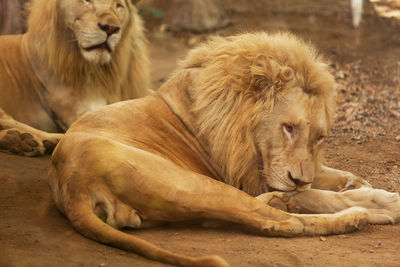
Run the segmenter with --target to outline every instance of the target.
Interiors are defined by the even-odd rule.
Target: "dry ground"
[[[400,23],[395,19],[381,18],[369,5],[360,28],[354,31],[351,26],[347,1],[339,1],[335,4],[322,4],[318,1],[298,1],[299,5],[290,5],[291,1],[272,1],[268,9],[246,14],[231,12],[233,25],[216,33],[223,35],[252,30],[290,30],[315,43],[333,62],[332,69],[339,83],[338,110],[332,136],[327,143],[326,161],[330,166],[350,171],[367,179],[375,187],[400,193],[400,111]],[[82,237],[71,228],[67,220],[57,211],[51,198],[46,179],[50,158],[24,158],[0,153],[0,266],[163,266],[136,255],[106,246]],[[168,249],[189,255],[219,254],[234,266],[400,266],[400,225],[388,226],[369,226],[355,233],[337,236],[294,238],[267,238],[258,236],[235,227],[220,229],[204,229],[194,225],[176,225],[148,230],[132,231],[135,235]],[[157,88],[175,68],[177,59],[183,56],[187,49],[210,35],[160,33],[155,25],[149,35],[152,45],[153,87]]]

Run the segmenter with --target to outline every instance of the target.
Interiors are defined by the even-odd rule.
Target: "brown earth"
[[[333,60],[332,69],[339,83],[338,110],[332,136],[327,142],[326,161],[329,166],[350,171],[367,179],[374,187],[400,193],[400,24],[398,20],[385,18],[376,13],[372,5],[368,4],[360,28],[354,30],[351,25],[350,11],[347,1],[297,1],[295,6],[291,1],[272,1],[267,10],[247,11],[252,13],[231,12],[232,25],[216,33],[223,35],[246,31],[261,30],[290,30],[311,41]],[[51,198],[46,179],[50,158],[26,158],[0,153],[0,266],[163,266],[137,255],[100,244],[83,237],[73,230],[66,219],[57,211]],[[400,225],[368,226],[355,233],[335,236],[294,238],[267,238],[258,236],[234,226],[222,229],[204,229],[195,225],[181,224],[131,232],[138,236],[170,250],[192,256],[212,254],[221,255],[233,266],[400,266]],[[172,33],[159,31],[156,24],[149,33],[152,46],[153,87],[157,88],[176,67],[177,58],[181,58],[190,47],[207,38],[210,34],[194,35],[187,33]]]

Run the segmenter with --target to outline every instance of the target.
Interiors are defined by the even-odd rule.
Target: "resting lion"
[[[148,94],[149,81],[146,42],[143,32],[141,19],[137,14],[137,10],[130,0],[32,0],[28,22],[28,32],[23,35],[0,36],[0,150],[27,156],[41,155],[47,150],[51,151],[62,135],[49,133],[63,132],[84,113],[99,107],[119,101],[140,97]]]
[[[67,131],[53,154],[49,180],[56,204],[80,233],[97,241],[138,253],[150,259],[183,266],[223,266],[227,263],[217,255],[194,258],[172,253],[119,230],[124,227],[137,228],[148,227],[162,223],[188,220],[221,221],[240,224],[257,230],[261,236],[292,236],[338,234],[353,231],[368,223],[384,224],[398,222],[400,218],[400,194],[372,189],[366,181],[350,173],[323,166],[321,150],[332,123],[334,98],[334,80],[328,72],[323,59],[308,45],[289,34],[269,35],[263,32],[216,39],[191,51],[178,72],[155,93],[144,98],[110,105],[85,115]],[[318,213],[314,215],[287,212]],[[274,205],[286,211],[275,209]]]

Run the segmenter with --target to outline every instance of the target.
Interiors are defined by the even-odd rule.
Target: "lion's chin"
[[[268,191],[271,192],[275,191],[282,192],[289,192],[287,193],[294,192],[301,192],[307,190],[311,188],[311,184],[309,184],[302,186],[284,187],[276,186],[277,187],[268,186]]]
[[[298,186],[296,189],[296,191],[300,192],[311,189],[311,184],[309,184],[302,186]]]
[[[284,192],[292,192],[299,191],[297,187],[294,185],[292,186],[288,184],[290,183],[286,184],[273,182],[269,183],[267,181],[267,187],[269,192],[275,192],[273,191]]]
[[[112,52],[107,49],[102,48],[90,49],[92,50],[82,49],[81,47],[81,52],[84,58],[88,61],[95,64],[108,64],[111,60],[112,58],[111,53]]]

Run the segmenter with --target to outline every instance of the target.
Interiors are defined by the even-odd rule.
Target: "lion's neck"
[[[202,142],[198,138],[196,134],[197,130],[195,124],[195,119],[190,112],[190,108],[192,101],[186,91],[186,87],[190,86],[189,82],[191,73],[182,71],[174,78],[167,81],[157,92],[157,93],[184,125],[188,132],[193,136],[193,140],[187,144],[191,149],[198,156],[200,161],[204,164],[213,175],[213,178],[217,180],[224,181],[222,171],[220,167],[216,165],[209,153],[208,147]]]
[[[257,152],[253,142],[253,138],[246,129],[247,124],[240,126],[242,124],[238,120],[238,115],[243,113],[229,112],[218,109],[221,103],[214,103],[205,99],[198,95],[192,83],[194,77],[196,77],[196,70],[193,69],[185,71],[180,71],[178,75],[172,79],[159,89],[158,93],[169,106],[173,108],[173,112],[177,115],[200,144],[202,151],[202,157],[208,162],[208,166],[217,174],[215,178],[242,190],[252,195],[257,195],[266,191],[265,184],[260,177],[257,161]],[[197,101],[209,101],[204,105],[204,109],[195,111],[194,107],[199,105]]]

